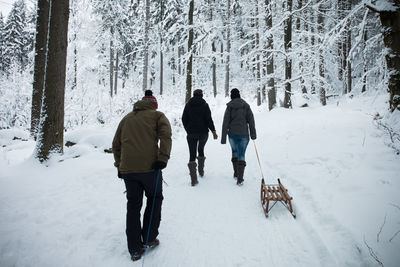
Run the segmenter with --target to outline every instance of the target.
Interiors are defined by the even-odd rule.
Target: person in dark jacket
[[[239,89],[235,88],[230,91],[231,101],[227,105],[224,116],[222,130],[221,143],[226,145],[226,137],[228,134],[232,152],[232,161],[234,172],[234,177],[237,178],[237,184],[242,185],[244,180],[243,177],[246,164],[245,158],[245,154],[249,140],[249,132],[252,140],[256,140],[256,133],[254,117],[249,104],[240,97]]]
[[[188,166],[191,179],[191,185],[194,186],[198,183],[196,167],[198,167],[199,176],[204,177],[204,165],[206,157],[204,155],[204,148],[208,138],[208,131],[211,129],[214,140],[218,138],[212,118],[210,109],[203,97],[203,93],[201,89],[198,89],[193,92],[193,96],[185,106],[182,117],[182,121],[187,134],[187,140],[190,154]],[[196,163],[196,150],[198,150],[197,161],[198,159],[198,166]]]
[[[163,198],[162,189],[162,176],[161,169],[166,167],[170,154],[172,141],[171,138],[171,127],[169,121],[162,112],[156,111],[155,98],[144,98],[134,104],[133,111],[126,115],[120,122],[114,137],[112,145],[112,149],[115,161],[114,165],[118,170],[118,177],[124,179],[126,190],[127,203],[126,230],[128,249],[133,261],[140,259],[146,247],[150,248],[159,245],[159,240],[157,239],[161,216],[161,207]],[[143,199],[143,192],[147,196],[147,202],[143,220],[143,228],[141,225],[141,211]]]

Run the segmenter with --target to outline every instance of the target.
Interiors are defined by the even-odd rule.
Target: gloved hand
[[[167,165],[168,164],[162,161],[157,161],[153,163],[152,168],[156,170],[160,170],[165,168]]]
[[[217,131],[212,131],[213,137],[215,141],[218,137],[218,136],[216,132]]]

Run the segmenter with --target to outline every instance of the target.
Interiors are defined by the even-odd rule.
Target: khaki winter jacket
[[[152,171],[152,164],[156,161],[162,161],[167,163],[170,156],[171,146],[172,142],[171,137],[171,127],[169,121],[163,113],[155,110],[153,104],[146,101],[140,100],[134,104],[134,109],[122,119],[118,127],[113,140],[112,146],[115,162],[114,164],[121,173],[140,173]],[[160,147],[157,145],[160,140]]]

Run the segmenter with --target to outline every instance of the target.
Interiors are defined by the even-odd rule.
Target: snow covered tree
[[[4,28],[4,40],[5,44],[4,57],[4,63],[8,72],[8,68],[15,64],[21,73],[23,71],[28,62],[28,55],[26,54],[25,45],[30,42],[26,40],[30,39],[26,34],[25,30],[26,24],[26,8],[24,0],[17,0],[13,5],[6,22]]]
[[[40,125],[35,155],[41,162],[47,160],[52,152],[59,153],[63,153],[64,121],[64,101],[65,89],[66,61],[68,37],[69,1],[50,0],[49,26],[48,33],[45,75],[42,107]]]
[[[393,0],[382,0],[379,7],[377,6],[369,5],[368,7],[372,10],[379,13],[380,18],[381,22],[384,27],[383,36],[385,45],[389,50],[386,56],[386,63],[387,63],[389,79],[388,84],[388,88],[390,95],[389,103],[391,111],[400,110],[400,34],[399,36],[400,28],[400,2]]]
[[[5,28],[3,15],[0,11],[0,75],[4,73],[5,68],[4,64],[5,60],[5,39],[4,26]]]
[[[39,0],[37,7],[36,32],[35,45],[34,70],[33,77],[32,103],[31,114],[31,126],[30,131],[32,136],[36,139],[37,134],[39,125],[41,108],[42,106],[42,101],[44,82],[45,70],[46,58],[48,30],[49,10],[49,4],[48,0]]]

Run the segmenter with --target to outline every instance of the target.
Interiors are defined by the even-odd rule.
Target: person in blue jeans
[[[226,144],[226,137],[228,136],[232,151],[232,161],[234,172],[234,178],[237,179],[237,185],[242,185],[244,180],[243,177],[246,164],[245,158],[245,154],[249,140],[249,135],[252,140],[256,140],[256,133],[254,117],[249,104],[240,97],[239,89],[233,88],[230,93],[231,101],[227,103],[227,106],[224,115],[221,138],[221,144]]]

